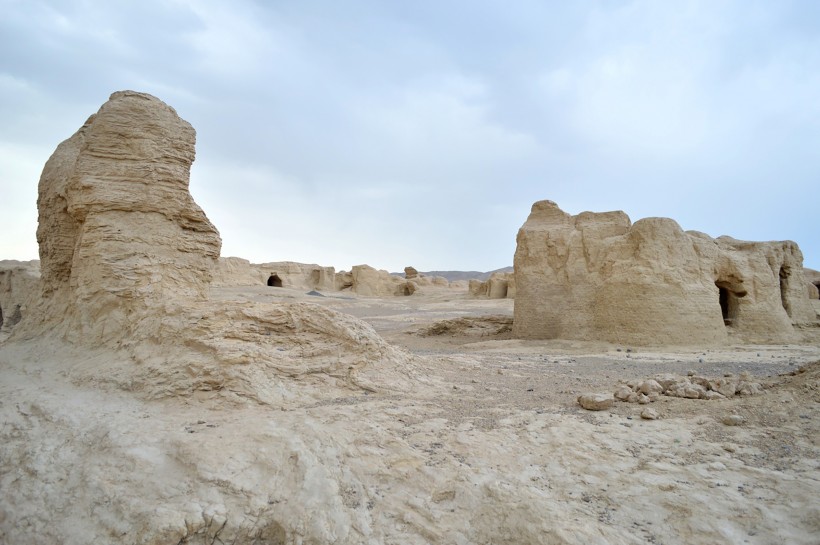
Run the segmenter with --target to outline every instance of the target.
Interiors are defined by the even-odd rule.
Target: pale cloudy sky
[[[197,129],[197,158],[192,171],[191,192],[223,235],[223,253],[260,261],[293,260],[347,268],[360,262],[395,271],[404,268],[489,270],[512,264],[516,234],[535,200],[552,199],[568,212],[625,210],[633,220],[649,216],[673,217],[685,228],[750,240],[796,240],[803,250],[806,267],[820,268],[820,2],[813,0],[603,1],[428,1],[0,0],[0,258],[36,259],[37,183],[42,166],[59,142],[69,137],[115,90],[130,89],[152,93],[172,106]]]

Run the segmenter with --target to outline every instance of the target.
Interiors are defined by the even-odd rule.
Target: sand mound
[[[512,331],[512,317],[500,315],[494,316],[468,317],[457,318],[438,321],[427,327],[422,328],[416,332],[418,335],[425,336],[495,336]]]

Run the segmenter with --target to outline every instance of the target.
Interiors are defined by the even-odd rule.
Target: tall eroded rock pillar
[[[148,308],[161,305],[170,298],[182,297],[204,298],[221,245],[219,233],[189,194],[189,171],[195,156],[195,132],[192,126],[178,116],[174,109],[151,95],[129,91],[115,93],[72,137],[60,144],[45,166],[40,180],[38,201],[39,223],[37,234],[40,251],[44,299],[69,306],[70,326],[88,335],[103,313],[110,332],[126,328]]]

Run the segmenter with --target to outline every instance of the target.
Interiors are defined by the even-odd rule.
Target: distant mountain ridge
[[[487,280],[493,273],[500,272],[500,273],[513,272],[513,266],[509,266],[487,272],[471,271],[418,271],[425,276],[438,276],[446,278],[450,282],[462,280],[466,280],[475,279],[483,281]],[[403,272],[397,273],[395,272],[391,275],[404,276]]]

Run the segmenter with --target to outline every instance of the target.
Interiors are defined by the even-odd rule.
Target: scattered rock
[[[710,386],[711,390],[715,391],[726,397],[731,397],[735,395],[737,387],[737,383],[733,380],[717,379],[710,382]]]
[[[656,380],[651,379],[643,381],[638,388],[638,392],[643,394],[648,395],[652,393],[662,393],[664,389]]]
[[[634,393],[629,387],[625,386],[621,386],[615,391],[614,396],[616,400],[623,401],[628,401],[629,397]]]
[[[754,382],[740,382],[738,386],[736,393],[743,396],[757,395],[763,393],[763,388],[761,384]]]
[[[647,407],[642,410],[640,416],[642,419],[651,420],[655,420],[659,418],[659,414],[654,408]]]
[[[739,415],[734,414],[726,416],[722,419],[722,423],[728,426],[738,426],[744,423],[745,419]]]
[[[683,397],[691,399],[697,399],[701,398],[705,394],[705,390],[700,386],[696,384],[691,384],[683,387]]]
[[[700,386],[705,389],[708,389],[710,381],[707,377],[693,375],[689,377],[691,382]]]
[[[733,397],[737,395],[757,395],[765,392],[765,387],[761,383],[751,381],[748,372],[743,375],[747,380],[739,382],[730,376],[714,378],[692,374],[685,377],[668,374],[656,375],[653,379],[639,380],[632,379],[620,382],[616,387],[614,394],[616,400],[634,403],[646,403],[658,401],[662,395],[691,399],[719,400]]]
[[[578,403],[586,410],[596,411],[605,410],[611,408],[614,403],[614,399],[612,395],[607,393],[587,393],[580,395],[577,399]]]
[[[681,380],[680,378],[674,375],[670,374],[657,375],[654,380],[661,385],[663,391],[667,390],[674,384]]]

